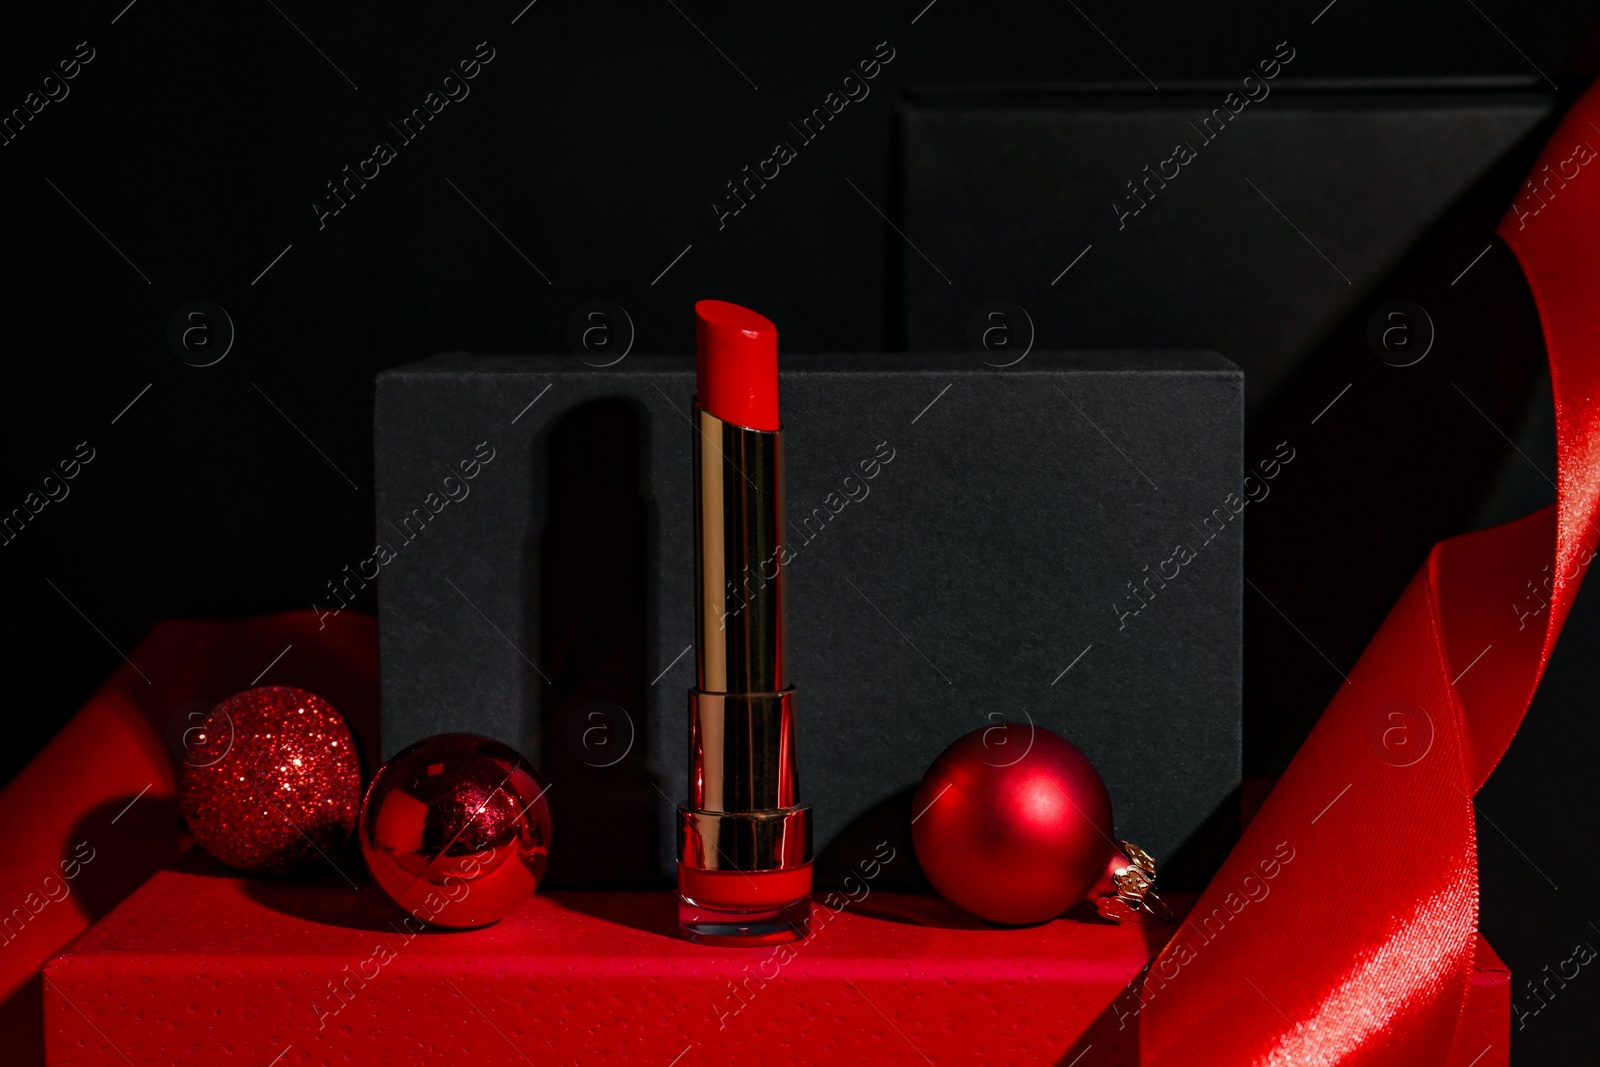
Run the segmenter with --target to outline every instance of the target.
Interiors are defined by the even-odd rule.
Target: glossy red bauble
[[[343,718],[325,699],[292,687],[262,687],[241,692],[216,705],[184,733],[180,810],[199,844],[224,863],[252,873],[284,873],[334,862],[355,826],[361,798],[361,765],[353,734]]]
[[[953,743],[929,767],[914,797],[912,835],[918,862],[937,891],[954,905],[988,921],[1007,924],[1037,923],[1053,918],[1084,898],[1105,874],[1114,847],[1111,799],[1099,774],[1084,754],[1060,736],[1030,724],[1006,723],[977,730]]]
[[[469,734],[446,734],[422,740],[401,751],[383,767],[369,788],[361,809],[360,838],[366,865],[379,886],[418,921],[449,927],[480,926],[500,919],[534,893],[546,869],[552,822],[545,790],[531,764],[516,750],[490,738]]]

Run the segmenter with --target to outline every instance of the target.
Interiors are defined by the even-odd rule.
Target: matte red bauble
[[[360,842],[367,866],[378,886],[417,920],[446,927],[472,927],[497,921],[533,894],[545,872],[551,835],[551,817],[543,786],[531,764],[516,750],[490,738],[469,734],[444,734],[420,741],[401,751],[385,765],[370,785],[361,809]]]
[[[1098,772],[1081,751],[1058,735],[1030,724],[1006,723],[977,730],[953,743],[930,765],[914,797],[912,835],[918,862],[936,890],[950,902],[976,916],[995,923],[1024,924],[1049,920],[1084,898],[1106,872],[1112,849],[1113,820],[1109,794]]]
[[[233,867],[257,873],[284,873],[333,862],[355,827],[361,796],[361,767],[354,736],[343,718],[328,702],[311,693],[291,687],[260,687],[241,692],[216,705],[198,724],[186,730],[179,800],[181,812],[197,841],[211,854]]]

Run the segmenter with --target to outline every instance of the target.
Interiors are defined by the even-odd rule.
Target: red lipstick
[[[769,319],[744,307],[724,301],[706,300],[696,302],[697,400],[701,407],[722,421],[757,430],[779,431],[777,329]]]
[[[697,373],[693,440],[696,597],[696,687],[689,692],[689,797],[679,810],[679,921],[690,940],[713,944],[768,944],[795,940],[809,933],[812,877],[811,810],[799,802],[794,720],[795,690],[790,684],[787,647],[783,437],[778,411],[776,326],[754,311],[719,300],[696,303]]]

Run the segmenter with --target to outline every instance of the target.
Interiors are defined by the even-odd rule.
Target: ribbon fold
[[[1220,871],[1146,975],[1139,991],[1145,1067],[1417,1064],[1447,1061],[1471,976],[1479,905],[1473,797],[1504,754],[1533,697],[1598,541],[1593,534],[1600,500],[1600,417],[1594,402],[1600,383],[1600,180],[1583,175],[1562,185],[1536,219],[1512,206],[1496,230],[1520,264],[1539,312],[1554,390],[1559,472],[1556,504],[1518,521],[1442,541],[1431,551]],[[1548,176],[1600,130],[1600,88],[1592,87],[1575,102],[1542,153],[1534,174]],[[1550,590],[1540,627],[1507,606],[1527,599],[1529,587]]]

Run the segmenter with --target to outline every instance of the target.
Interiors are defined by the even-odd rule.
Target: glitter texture
[[[323,698],[291,687],[260,687],[234,695],[212,709],[201,728],[193,732],[184,763],[179,805],[191,831],[205,849],[230,866],[257,873],[286,873],[332,862],[354,831],[361,798],[361,767],[353,735],[342,716]]]

